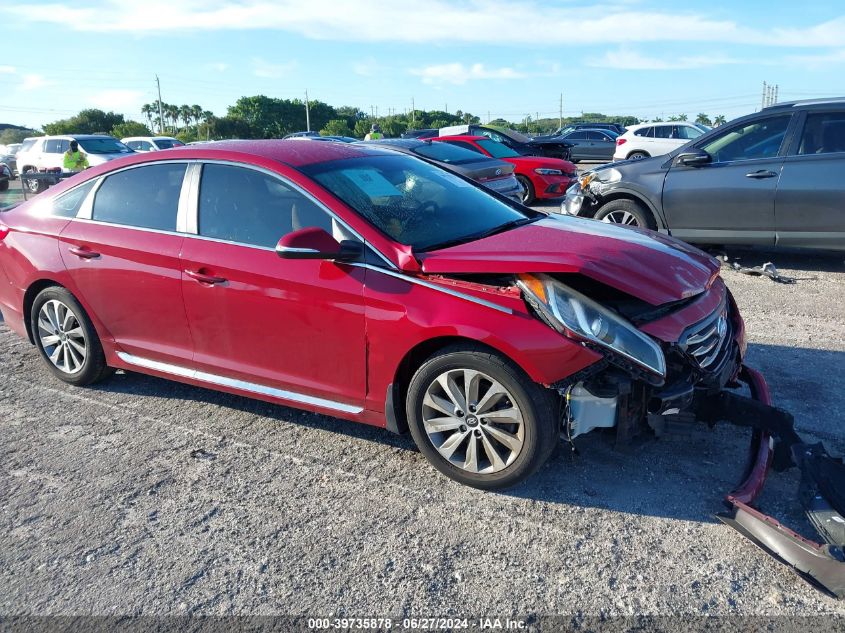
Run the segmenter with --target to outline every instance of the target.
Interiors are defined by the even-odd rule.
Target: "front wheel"
[[[548,458],[558,441],[553,394],[534,382],[507,359],[480,347],[450,347],[430,358],[419,368],[410,383],[406,404],[406,411],[411,433],[419,449],[440,472],[462,484],[482,489],[500,489],[516,485],[534,473]]]
[[[91,384],[111,375],[112,371],[106,364],[105,356],[97,334],[89,318],[82,307],[71,293],[64,288],[56,286],[44,289],[35,297],[30,316],[31,330],[37,347],[41,355],[54,375],[63,381],[78,386]]]
[[[22,181],[25,180],[25,185],[30,193],[36,194],[42,192],[46,187],[44,181],[35,178],[29,179],[22,178]],[[36,169],[32,168],[28,168],[24,170],[24,175],[29,174],[34,174],[38,173]]]
[[[523,190],[521,198],[522,205],[531,205],[535,200],[536,196],[534,187],[530,180],[524,176],[520,175],[516,177],[522,186]]]
[[[640,205],[632,200],[622,199],[611,201],[599,208],[594,219],[609,223],[614,223],[632,227],[649,228],[654,229],[656,227],[649,213],[643,209]]]

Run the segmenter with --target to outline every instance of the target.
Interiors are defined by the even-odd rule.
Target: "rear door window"
[[[167,231],[175,231],[179,200],[186,167],[185,163],[163,163],[143,166],[122,171],[107,177],[95,195],[92,218],[98,221],[129,226]]]
[[[824,154],[845,152],[845,111],[839,112],[811,113],[807,115],[798,150],[798,155]]]
[[[61,146],[61,139],[48,139],[45,144],[44,151],[46,153],[63,153],[60,148]]]
[[[647,127],[645,128],[641,128],[634,131],[634,135],[642,137],[649,137],[654,138],[654,127]]]
[[[61,217],[71,218],[76,216],[83,202],[96,181],[92,180],[65,193],[60,195],[53,200],[52,205],[52,215]]]
[[[672,132],[675,126],[667,125],[660,126],[654,126],[654,138],[662,138],[664,139],[673,138]]]

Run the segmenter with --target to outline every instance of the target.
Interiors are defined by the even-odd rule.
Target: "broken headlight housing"
[[[663,352],[657,343],[620,316],[548,275],[526,275],[520,275],[517,283],[530,303],[550,326],[568,337],[602,347],[619,355],[651,373],[666,378],[666,362]]]

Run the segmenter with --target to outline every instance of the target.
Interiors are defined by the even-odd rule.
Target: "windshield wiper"
[[[421,252],[434,250],[438,250],[478,240],[500,233],[537,221],[541,216],[529,217],[514,220],[479,233],[469,235],[428,246],[422,249],[417,249]]]

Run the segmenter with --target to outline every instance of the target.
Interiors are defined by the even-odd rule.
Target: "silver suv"
[[[112,136],[73,134],[37,137],[32,137],[25,139],[17,155],[17,173],[56,171],[63,171],[63,155],[69,149],[71,140],[76,140],[82,152],[86,154],[90,166],[95,166],[135,152]],[[23,182],[31,191],[38,192],[45,186],[42,180],[27,180]]]

